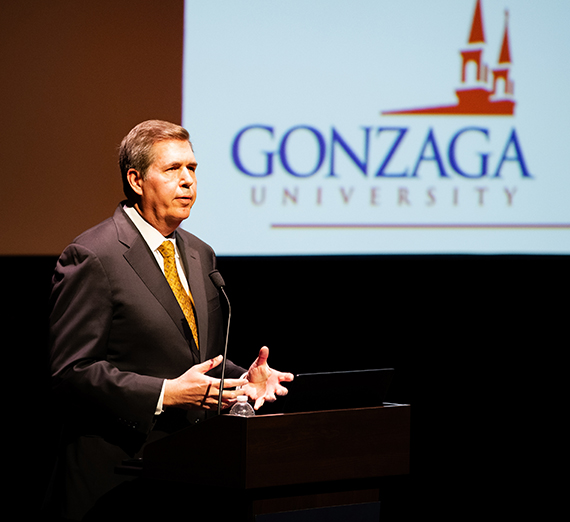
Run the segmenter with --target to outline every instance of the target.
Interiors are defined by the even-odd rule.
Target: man
[[[220,384],[219,374],[225,331],[218,291],[208,276],[216,267],[215,254],[209,246],[178,226],[188,217],[196,199],[196,161],[187,131],[176,125],[152,119],[137,125],[122,141],[119,161],[126,201],[120,204],[112,217],[84,233],[65,249],[58,261],[53,279],[50,322],[51,365],[54,388],[67,410],[59,473],[64,517],[80,520],[97,500],[126,480],[114,470],[125,459],[140,454],[144,444],[184,427],[204,416],[204,411],[217,409]],[[255,401],[255,408],[287,392],[280,382],[292,380],[293,375],[274,371],[267,364],[268,349],[264,346],[248,371],[227,361],[223,406],[230,407],[241,393]]]

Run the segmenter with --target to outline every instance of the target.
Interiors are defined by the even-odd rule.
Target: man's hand
[[[257,358],[249,369],[245,377],[248,382],[242,389],[255,403],[254,407],[257,411],[265,402],[272,402],[276,400],[276,396],[285,396],[289,391],[279,383],[292,381],[294,377],[293,374],[280,372],[272,369],[268,366],[267,361],[269,351],[267,347],[262,347]]]
[[[199,408],[212,410],[217,409],[221,380],[204,375],[209,371],[220,364],[224,358],[220,355],[214,359],[193,366],[178,378],[165,381],[165,389],[163,407],[177,407],[185,409],[194,409]],[[222,397],[222,407],[227,408],[237,401],[236,397],[246,392],[239,390],[226,390],[226,388],[233,388],[247,384],[247,379],[225,379]]]

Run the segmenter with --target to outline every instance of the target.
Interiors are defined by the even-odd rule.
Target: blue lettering
[[[481,163],[480,171],[476,173],[467,173],[460,167],[456,157],[456,151],[455,149],[458,138],[463,134],[470,131],[480,132],[488,138],[489,134],[487,129],[475,127],[468,127],[458,131],[453,137],[450,143],[448,151],[448,157],[452,168],[460,175],[469,178],[480,178],[487,175],[488,154],[480,153]]]
[[[276,151],[274,145],[268,149],[259,148],[248,151],[249,147],[256,141],[261,132],[262,139],[274,143],[275,134],[274,127],[266,125],[250,125],[241,129],[234,138],[231,149],[231,155],[236,168],[245,175],[258,178],[274,174],[274,160],[277,156],[285,172],[295,177],[306,178],[314,175],[322,169],[326,157],[330,157],[330,170],[322,175],[332,178],[339,178],[343,172],[337,172],[338,166],[337,148],[340,147],[347,157],[364,176],[368,177],[372,129],[376,130],[376,136],[392,132],[393,137],[373,177],[390,178],[419,177],[422,162],[433,162],[440,178],[449,178],[435,135],[433,128],[429,128],[427,135],[420,149],[413,169],[406,165],[400,172],[388,171],[409,129],[402,127],[381,127],[361,126],[364,133],[362,154],[357,154],[335,127],[331,127],[330,154],[327,155],[327,144],[323,135],[317,128],[307,125],[293,126],[283,134]],[[471,151],[471,157],[475,157],[474,167],[467,167],[466,156],[461,150],[462,138],[469,133],[478,133],[488,145],[490,141],[490,129],[473,126],[459,129],[451,137],[447,150],[447,159],[452,172],[467,179],[478,179],[491,175],[490,160],[493,152],[477,150]],[[513,127],[506,142],[492,177],[501,179],[505,163],[517,163],[522,177],[531,178],[516,131]],[[307,158],[307,148],[310,150],[314,141],[315,160],[314,165],[309,151],[309,163],[299,167],[299,162]],[[260,166],[245,165],[259,157],[263,158]],[[297,139],[289,140],[298,132],[303,143],[297,147]]]
[[[400,173],[391,173],[385,172],[385,170],[392,157],[393,156],[408,130],[407,128],[389,127],[379,127],[377,131],[377,136],[383,131],[394,131],[398,133],[394,142],[393,142],[392,146],[386,155],[383,162],[378,169],[375,175],[377,177],[407,177],[407,169]]]
[[[251,125],[241,130],[236,136],[232,145],[232,159],[237,168],[246,175],[254,177],[263,177],[271,175],[273,171],[273,152],[264,152],[266,159],[264,171],[256,173],[248,170],[243,164],[240,157],[240,141],[244,134],[249,131],[255,129],[261,129],[267,131],[273,137],[274,132],[273,127],[258,125]]]
[[[513,161],[518,162],[523,177],[533,177],[529,172],[525,162],[521,148],[514,128],[513,128],[510,136],[505,146],[503,153],[499,162],[495,173],[493,177],[501,177],[500,174],[502,166],[505,161]],[[509,149],[512,143],[515,153],[516,154],[512,157],[507,156]]]
[[[330,161],[330,170],[329,177],[336,177],[335,168],[335,143],[338,143],[352,160],[354,164],[358,167],[365,176],[367,175],[369,152],[369,140],[371,127],[362,127],[365,132],[364,155],[364,160],[361,161],[334,127],[332,129],[332,135]]]
[[[419,166],[422,161],[436,161],[438,168],[440,177],[449,177],[446,172],[436,143],[434,134],[433,133],[433,129],[430,129],[423,146],[418,159],[412,173],[411,177],[417,177],[417,174]],[[433,156],[426,156],[425,153],[429,143],[433,152]]]
[[[321,133],[316,129],[312,127],[303,125],[299,125],[290,129],[283,137],[281,141],[279,150],[282,165],[285,170],[292,175],[298,177],[309,177],[316,173],[320,168],[324,160],[326,147],[325,141]],[[293,170],[288,159],[286,151],[287,142],[292,133],[298,130],[307,130],[315,136],[318,146],[318,159],[314,168],[307,172],[303,173]]]

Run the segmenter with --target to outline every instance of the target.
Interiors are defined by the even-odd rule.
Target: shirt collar
[[[176,246],[175,233],[172,234],[171,237],[165,237],[156,229],[145,220],[133,206],[128,205],[124,205],[123,209],[127,215],[132,221],[141,234],[153,253],[165,240],[171,240]]]

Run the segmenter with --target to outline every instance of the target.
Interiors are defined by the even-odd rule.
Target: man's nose
[[[183,167],[181,177],[181,184],[184,186],[190,186],[194,183],[194,178],[190,169],[186,167]]]

